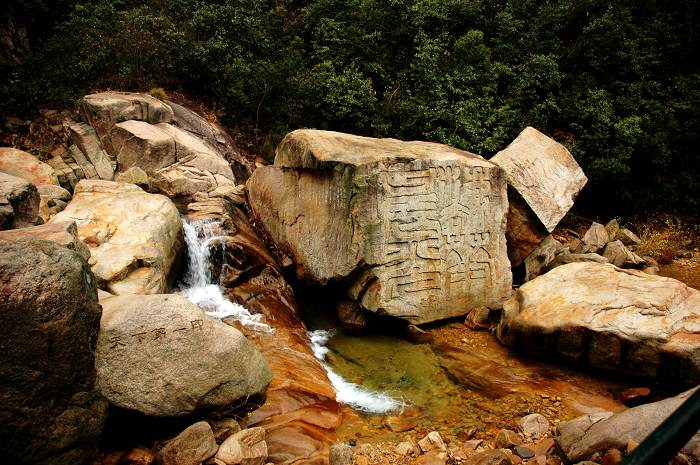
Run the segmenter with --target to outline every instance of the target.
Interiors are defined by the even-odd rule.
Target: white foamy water
[[[188,258],[187,271],[184,277],[181,294],[193,303],[206,311],[208,315],[218,318],[232,317],[239,321],[245,326],[261,331],[273,331],[270,327],[261,321],[261,314],[252,314],[244,307],[237,303],[229,301],[223,294],[218,284],[213,283],[209,272],[210,246],[211,242],[222,237],[213,235],[216,222],[211,220],[202,220],[189,223],[183,219],[183,229]]]
[[[329,351],[326,345],[332,334],[331,332],[324,330],[316,330],[308,333],[312,346],[313,353],[326,371],[336,393],[336,398],[338,402],[346,404],[356,409],[367,413],[384,414],[395,412],[400,412],[406,405],[403,401],[395,399],[383,393],[370,390],[360,385],[349,382],[333,371],[326,361],[326,356]]]

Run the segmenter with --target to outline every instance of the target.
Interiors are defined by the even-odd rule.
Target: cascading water
[[[188,258],[187,270],[181,288],[181,293],[194,304],[206,310],[210,316],[218,318],[233,317],[246,326],[256,330],[269,332],[273,330],[266,324],[261,322],[261,315],[252,314],[244,307],[227,299],[223,294],[218,284],[214,284],[209,270],[210,246],[212,242],[222,238],[215,235],[216,220],[201,220],[190,222],[183,220],[183,229]]]
[[[329,350],[326,346],[333,332],[326,330],[316,330],[308,333],[314,354],[325,370],[333,387],[336,392],[336,400],[341,403],[347,404],[353,408],[367,413],[380,414],[385,414],[395,412],[401,412],[406,405],[403,401],[395,399],[383,393],[372,391],[360,385],[349,382],[336,373],[326,362],[326,356]]]
[[[260,320],[262,316],[252,314],[243,306],[229,301],[222,293],[218,284],[213,283],[209,267],[211,243],[222,238],[216,234],[218,224],[216,220],[201,220],[190,222],[183,220],[183,229],[188,258],[187,269],[181,284],[181,293],[194,304],[206,310],[210,316],[218,318],[233,317],[246,326],[259,331],[270,332],[274,330]],[[346,404],[358,410],[368,413],[382,414],[399,411],[405,406],[404,402],[395,399],[385,394],[374,392],[359,385],[349,382],[333,371],[325,359],[328,349],[325,345],[331,336],[330,331],[318,330],[308,333],[314,354],[325,370],[336,392],[338,402]]]

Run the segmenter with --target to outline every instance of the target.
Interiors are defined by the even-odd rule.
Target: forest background
[[[525,126],[533,126],[567,146],[591,178],[578,206],[604,214],[646,214],[657,211],[694,213],[700,204],[700,30],[696,0],[661,1],[641,0],[304,0],[159,0],[144,2],[125,0],[9,0],[0,15],[0,116],[34,115],[40,108],[71,107],[81,95],[94,90],[144,90],[159,87],[204,101],[247,150],[270,156],[284,133],[303,126],[365,135],[442,142],[489,157],[506,146]]]

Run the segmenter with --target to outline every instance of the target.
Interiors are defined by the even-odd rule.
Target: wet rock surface
[[[253,313],[261,315],[261,322],[272,328],[272,332],[244,326],[232,319],[227,322],[241,329],[260,350],[268,362],[273,375],[265,403],[245,420],[245,426],[264,428],[269,462],[277,464],[306,463],[310,464],[323,463],[328,460],[328,448],[334,441],[336,429],[340,426],[342,417],[333,389],[325,371],[314,356],[306,327],[299,314],[294,293],[271,254],[255,232],[242,211],[232,206],[223,214],[215,214],[212,218],[222,223],[221,238],[211,244],[212,264],[212,275],[217,276],[226,296],[235,302],[243,304]],[[197,214],[197,218],[205,219],[206,215]]]
[[[505,217],[507,206],[504,178],[500,169],[479,156],[438,144],[367,138],[325,131],[299,130],[287,135],[278,148],[275,165],[257,169],[247,184],[252,208],[277,245],[294,259],[299,278],[318,283],[349,278],[348,295],[367,310],[396,316],[414,323],[421,323],[463,314],[465,310],[480,305],[498,307],[510,292],[511,276],[505,248]]]

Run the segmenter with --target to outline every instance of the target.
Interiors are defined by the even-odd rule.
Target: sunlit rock
[[[278,246],[293,257],[299,277],[320,284],[349,278],[348,294],[365,309],[402,318],[417,324],[463,314],[475,306],[499,307],[510,292],[511,274],[505,244],[506,187],[502,170],[479,156],[439,144],[368,138],[326,131],[299,130],[288,134],[278,147],[274,166],[258,168],[248,182],[250,200],[253,210]]]
[[[502,319],[497,332],[499,340],[509,346],[545,357],[558,357],[578,364],[622,374],[654,379],[667,383],[696,384],[700,380],[700,292],[674,279],[650,275],[637,270],[624,270],[609,264],[585,263],[572,263],[558,267],[520,287],[514,296],[504,304]]]
[[[76,187],[74,197],[65,209],[51,219],[51,223],[76,221],[79,238],[90,248],[92,269],[101,287],[115,294],[152,294],[165,292],[172,265],[181,248],[181,225],[178,211],[173,203],[166,197],[145,192],[135,185],[131,184],[97,180],[83,180]]]
[[[510,209],[508,219],[509,257],[513,266],[517,266],[556,226],[572,206],[576,197],[588,180],[584,173],[568,150],[562,145],[531,127],[526,127],[508,147],[498,153],[490,160],[505,170],[508,181]]]
[[[271,378],[270,370],[261,353],[239,331],[208,315],[202,310],[179,295],[127,295],[111,297],[102,301],[103,311],[96,351],[97,388],[114,405],[153,416],[182,416],[198,410],[209,411],[224,410],[245,403],[250,396],[264,395]]]

